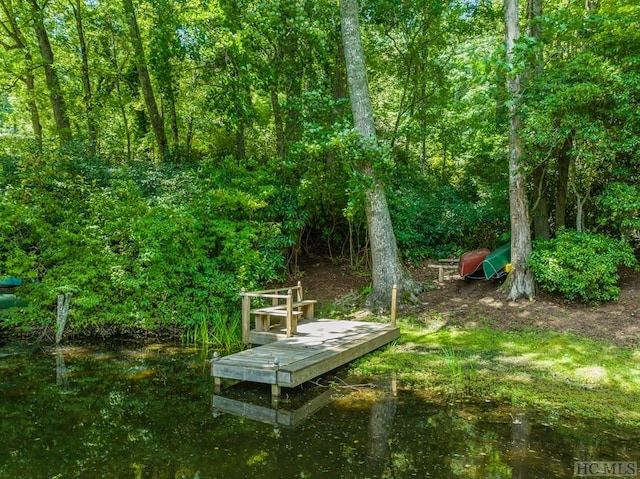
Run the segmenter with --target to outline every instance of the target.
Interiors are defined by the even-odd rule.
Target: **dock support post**
[[[288,338],[293,336],[297,331],[295,323],[294,325],[293,310],[293,302],[292,291],[290,288],[287,292],[286,307],[286,337]]]
[[[277,403],[280,397],[281,393],[281,386],[280,386],[276,384],[272,384],[271,386],[272,400],[273,402]]]
[[[214,375],[214,365],[220,358],[219,352],[215,351],[212,358],[210,361],[211,363],[211,372],[214,377],[214,392],[219,393],[221,389],[222,382],[222,378]]]
[[[244,344],[248,344],[250,337],[250,315],[251,317],[250,308],[250,296],[246,295],[246,291],[245,288],[242,288],[242,340]]]
[[[281,392],[281,388],[278,384],[279,357],[274,357],[273,362],[273,367],[275,371],[275,383],[271,385],[272,403],[278,404],[277,403],[280,397]]]
[[[394,328],[396,325],[396,319],[397,297],[397,286],[395,283],[393,286],[392,293],[391,314],[391,324]]]

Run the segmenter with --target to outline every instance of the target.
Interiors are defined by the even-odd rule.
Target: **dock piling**
[[[211,365],[211,370],[212,374],[214,377],[214,389],[216,393],[219,393],[221,389],[222,382],[222,378],[214,375],[214,364],[219,361],[220,357],[219,351],[215,351],[211,360],[210,359]]]
[[[281,387],[278,383],[278,372],[280,364],[280,361],[278,357],[274,357],[273,362],[273,367],[275,371],[275,379],[274,384],[271,385],[272,402],[277,403],[279,399],[281,392]]]
[[[397,284],[394,284],[393,287],[392,292],[391,313],[391,326],[395,327],[396,325],[396,319],[397,297]]]

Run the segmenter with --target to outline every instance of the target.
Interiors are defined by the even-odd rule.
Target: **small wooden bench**
[[[438,264],[428,264],[427,267],[432,268],[438,268],[438,282],[442,283],[444,280],[444,269],[458,269],[458,265],[459,261],[458,259],[454,259],[442,259],[438,261]]]
[[[314,318],[314,306],[317,300],[304,300],[302,286],[299,281],[297,286],[260,291],[252,291],[248,292],[244,290],[241,293],[243,303],[242,310],[243,342],[249,343],[249,336],[251,328],[251,317],[255,317],[255,331],[262,332],[267,332],[271,330],[271,317],[280,318],[279,326],[285,325],[287,338],[295,335],[297,331],[297,323],[299,316],[308,319]],[[271,299],[271,305],[251,308],[251,298]]]

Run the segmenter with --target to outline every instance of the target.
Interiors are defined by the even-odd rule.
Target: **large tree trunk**
[[[135,62],[148,116],[151,124],[160,156],[164,158],[168,153],[168,144],[162,119],[155,98],[148,69],[142,41],[135,11],[132,0],[123,0],[123,6],[129,27],[131,44],[134,50]]]
[[[54,64],[54,56],[49,37],[44,25],[43,14],[42,9],[36,0],[30,2],[33,14],[33,26],[38,42],[39,47],[43,62],[43,66],[47,85],[58,137],[61,146],[65,146],[72,137],[71,126],[67,113],[65,101],[60,83]]]
[[[397,284],[401,299],[405,296],[402,292],[411,296],[419,289],[400,260],[383,184],[377,179],[370,162],[361,164],[361,173],[369,179],[366,195],[366,213],[371,251],[373,288],[368,300],[368,306],[372,309],[386,309],[390,304],[393,285]],[[341,23],[349,92],[354,124],[361,137],[364,148],[375,148],[377,139],[369,93],[364,55],[359,28],[357,0],[340,0]]]
[[[531,251],[531,238],[526,186],[526,181],[523,165],[523,148],[520,134],[521,126],[521,120],[519,112],[519,104],[521,93],[520,74],[512,73],[508,76],[507,87],[511,100],[509,108],[510,119],[509,124],[509,189],[511,233],[511,271],[505,285],[508,299],[514,301],[523,297],[534,298],[534,286],[532,274],[527,264],[527,260]],[[519,29],[518,0],[505,0],[506,50],[507,64],[512,66],[514,62],[514,49],[515,43],[519,37]]]
[[[84,32],[84,28],[82,14],[82,2],[79,0],[73,0],[71,4],[76,22],[77,33],[79,42],[82,67],[82,79],[84,95],[83,101],[85,105],[87,126],[90,145],[90,150],[91,154],[95,154],[97,150],[97,129],[93,109],[93,101],[91,84],[89,70],[88,52]]]

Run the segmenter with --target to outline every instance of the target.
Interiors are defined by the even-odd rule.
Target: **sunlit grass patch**
[[[355,370],[360,374],[371,375],[396,371],[401,382],[438,393],[447,394],[454,391],[472,396],[511,401],[523,405],[558,409],[566,413],[609,420],[640,426],[640,412],[636,401],[640,394],[640,356],[637,350],[617,347],[607,342],[551,332],[526,331],[522,332],[503,331],[483,327],[476,329],[462,329],[450,326],[426,330],[416,325],[401,323],[402,336],[394,345],[367,356],[354,363]]]

